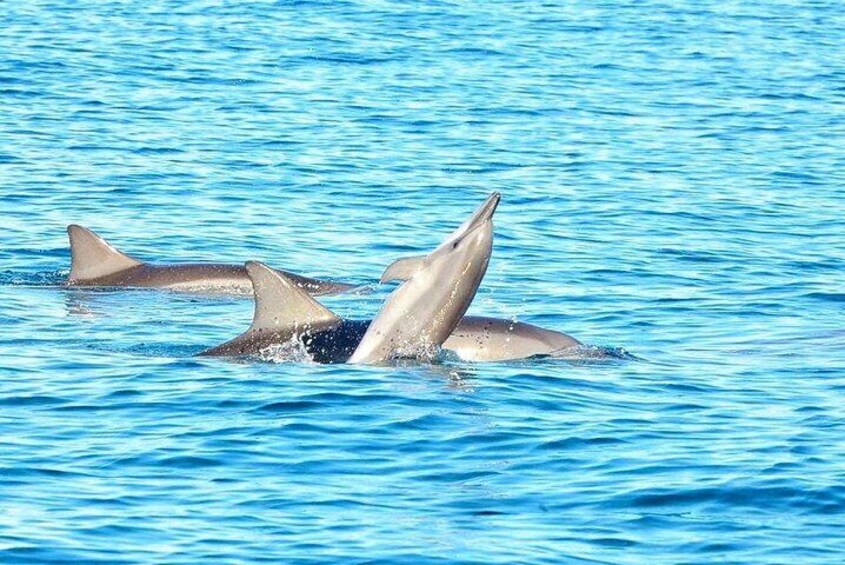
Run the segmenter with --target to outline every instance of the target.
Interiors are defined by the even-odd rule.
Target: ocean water
[[[609,563],[840,563],[845,557],[845,4],[838,1],[453,2],[327,1],[230,2],[5,0],[0,9],[0,563]],[[587,343],[629,353],[632,358],[574,362],[547,359],[484,364],[454,362],[368,367],[197,359],[193,354],[243,332],[251,318],[251,301],[154,292],[71,290],[59,286],[70,265],[64,226],[81,222],[138,258],[162,262],[263,260],[279,268],[363,284],[372,290],[323,300],[344,317],[372,317],[392,288],[376,285],[381,270],[396,257],[430,250],[494,189],[502,192],[491,266],[470,312],[519,319],[569,333]]]

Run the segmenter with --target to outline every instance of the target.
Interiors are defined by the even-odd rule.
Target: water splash
[[[308,351],[300,336],[296,335],[289,340],[283,343],[275,344],[269,346],[261,350],[255,357],[262,361],[274,363],[287,363],[316,364]]]

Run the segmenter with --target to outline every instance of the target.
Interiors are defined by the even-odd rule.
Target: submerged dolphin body
[[[310,360],[320,363],[346,363],[358,347],[371,324],[370,320],[354,320],[342,319],[320,304],[284,275],[258,262],[248,262],[245,268],[252,280],[255,298],[255,310],[252,324],[246,332],[228,342],[201,352],[200,356],[221,356],[240,357],[273,352],[273,348],[290,344],[294,345],[294,351],[304,350]],[[569,336],[527,324],[501,319],[465,316],[442,347],[452,351],[461,359],[468,361],[500,361],[547,355],[581,344]]]
[[[248,294],[252,292],[252,285],[244,266],[206,263],[192,264],[157,265],[143,263],[119,251],[95,233],[81,226],[71,225],[67,228],[71,250],[71,269],[67,282],[68,286],[101,287],[139,287],[167,289],[177,291],[222,293],[227,294]],[[314,279],[284,272],[294,284],[315,295],[337,294],[351,289],[352,285]]]

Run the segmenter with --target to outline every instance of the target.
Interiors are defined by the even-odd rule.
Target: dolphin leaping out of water
[[[206,263],[188,264],[158,265],[143,263],[119,251],[95,233],[79,225],[71,225],[67,228],[71,250],[71,269],[67,281],[68,286],[101,287],[139,287],[167,289],[177,291],[200,292],[231,294],[249,294],[252,290],[252,284],[244,266]],[[353,285],[315,279],[281,271],[294,284],[313,295],[337,294],[352,289]]]
[[[413,272],[406,273],[406,280],[391,294],[370,326],[349,361],[353,363],[379,363],[398,357],[413,357],[441,346],[447,339],[463,317],[472,301],[487,269],[492,251],[493,229],[493,217],[500,200],[500,193],[494,192],[486,200],[460,227],[432,252],[424,257],[414,259]]]
[[[313,299],[286,276],[258,262],[248,262],[245,268],[253,283],[255,302],[254,322],[246,332],[223,344],[200,353],[204,356],[243,356],[259,354],[276,346],[291,343],[304,349],[312,360],[322,363],[380,363],[394,358],[424,355],[440,346],[469,361],[497,361],[552,354],[579,345],[578,341],[564,334],[523,323],[500,319],[463,316],[474,296],[486,270],[492,249],[492,218],[500,197],[495,192],[466,222],[432,253],[426,256],[399,260],[389,267],[382,279],[402,278],[407,281],[388,298],[376,320],[343,320]]]

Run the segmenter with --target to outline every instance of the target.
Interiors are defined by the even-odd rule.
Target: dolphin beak
[[[467,221],[466,226],[468,231],[486,222],[491,220],[498,206],[501,196],[499,192],[493,192],[485,201],[474,213],[471,218]]]
[[[501,197],[500,193],[494,191],[485,201],[473,214],[470,218],[465,221],[446,241],[451,241],[460,240],[483,225],[487,222],[492,220],[492,217],[497,207]]]

